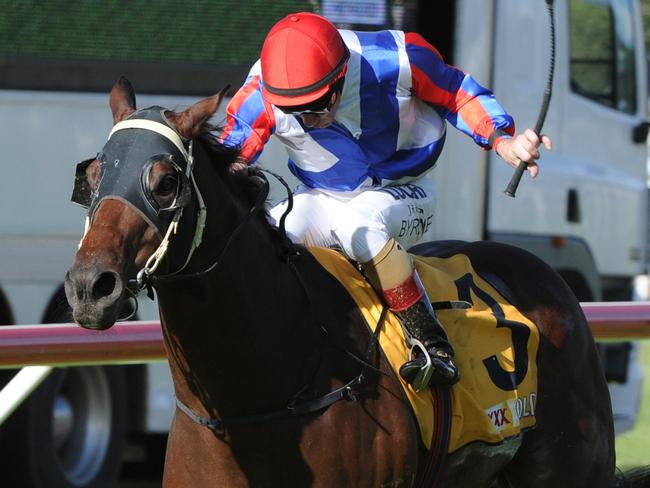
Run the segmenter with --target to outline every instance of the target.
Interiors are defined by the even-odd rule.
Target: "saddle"
[[[432,302],[467,301],[471,308],[445,308],[438,310],[438,316],[448,333],[461,374],[461,381],[451,388],[451,412],[448,448],[450,454],[472,442],[478,441],[490,444],[497,444],[535,426],[535,409],[537,394],[537,367],[535,361],[539,344],[539,333],[535,325],[520,312],[490,283],[477,274],[466,255],[454,254],[445,258],[412,255],[416,267]],[[337,279],[353,298],[363,314],[371,334],[377,326],[384,305],[370,285],[357,269],[337,250],[311,247],[309,250],[326,270]],[[419,425],[422,442],[428,449],[433,444],[436,427],[440,422],[432,390],[426,389],[417,392],[396,373]],[[394,372],[408,359],[409,347],[398,318],[389,312],[379,334],[379,343]]]

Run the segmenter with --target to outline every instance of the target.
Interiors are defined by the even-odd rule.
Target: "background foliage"
[[[102,60],[167,61],[222,63],[250,63],[256,59],[267,31],[273,23],[290,11],[314,10],[308,0],[250,0],[234,3],[230,0],[197,0],[190,5],[174,0],[161,0],[154,2],[146,0],[50,0],[46,2],[39,0],[0,0],[0,55],[33,56],[52,59],[65,58]]]

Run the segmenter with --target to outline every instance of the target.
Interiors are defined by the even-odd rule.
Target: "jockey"
[[[360,263],[368,278],[400,320],[411,343],[420,344],[413,357],[400,368],[400,375],[418,390],[430,384],[445,386],[458,382],[459,373],[448,338],[433,309],[406,249],[420,240],[428,232],[433,216],[435,194],[429,171],[433,168],[445,142],[446,120],[485,149],[493,149],[512,167],[524,160],[532,176],[537,175],[540,139],[531,129],[514,137],[514,121],[495,100],[494,95],[460,70],[445,64],[437,50],[417,34],[397,31],[361,32],[338,30],[329,20],[312,13],[293,13],[278,22],[269,32],[262,47],[261,57],[227,107],[227,121],[221,137],[223,143],[241,148],[239,168],[256,160],[273,134],[287,149],[289,170],[303,183],[294,193],[294,209],[284,221],[289,238],[309,246],[339,246],[347,256]],[[276,225],[288,205],[284,201],[270,210],[270,218]],[[550,149],[550,139],[543,137],[545,146]]]

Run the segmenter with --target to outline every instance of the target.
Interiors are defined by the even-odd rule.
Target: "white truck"
[[[559,271],[581,301],[633,300],[634,278],[646,272],[647,184],[646,166],[647,96],[646,63],[639,6],[636,0],[555,0],[557,51],[553,98],[544,129],[554,139],[554,151],[542,154],[540,175],[534,182],[525,175],[515,200],[502,194],[512,171],[492,153],[480,150],[465,136],[450,128],[445,151],[432,174],[438,186],[439,202],[432,234],[436,239],[497,240],[532,250]],[[8,57],[4,63],[15,71],[4,77],[0,62],[0,160],[4,172],[0,182],[0,324],[30,324],[70,320],[61,284],[82,232],[84,212],[69,202],[75,163],[99,151],[112,125],[106,94],[80,91],[81,81],[64,91],[47,90],[47,78],[21,85],[20,70],[34,68]],[[171,385],[165,363],[129,366],[64,368],[57,370],[0,429],[0,463],[4,478],[8,472],[26,486],[95,487],[114,477],[130,434],[166,433],[174,406]],[[548,74],[549,30],[545,4],[540,0],[465,0],[430,2],[371,2],[386,7],[381,13],[364,17],[363,10],[346,11],[344,2],[323,2],[335,21],[359,27],[415,28],[441,50],[447,61],[469,71],[480,83],[490,86],[521,127],[534,126]],[[642,380],[634,343],[606,343],[600,345],[613,395],[618,433],[631,428],[635,417]],[[138,106],[184,107],[198,99],[161,86],[158,92],[176,95],[138,95]],[[286,173],[284,151],[271,142],[259,163]],[[157,319],[156,303],[141,297],[138,319]],[[138,66],[117,64],[106,87],[123,72],[141,86],[128,70]],[[205,96],[222,88],[204,81]],[[272,199],[283,198],[282,189],[274,187]],[[14,373],[0,370],[0,383]],[[243,81],[243,71],[231,83]],[[266,29],[277,18],[267,19]]]

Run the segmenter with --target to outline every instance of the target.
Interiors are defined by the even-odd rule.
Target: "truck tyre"
[[[36,488],[106,488],[114,486],[120,471],[127,430],[126,405],[126,385],[122,368],[93,366],[56,369],[49,376],[8,420],[0,432],[0,462],[4,466],[2,478],[4,486]]]

